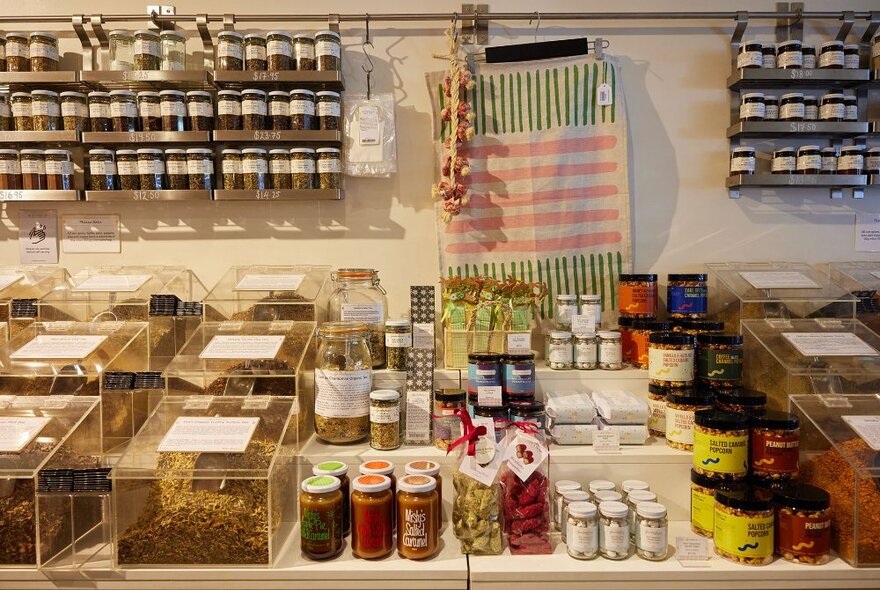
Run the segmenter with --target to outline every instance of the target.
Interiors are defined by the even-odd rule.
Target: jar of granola
[[[217,57],[217,71],[242,71],[244,68],[244,38],[241,33],[234,31],[220,31],[218,34]]]
[[[28,36],[22,33],[14,32],[10,32],[6,34],[6,70],[10,72],[25,72],[30,71],[30,57],[29,40]]]
[[[666,399],[669,389],[660,385],[648,384],[648,395],[649,415],[647,425],[649,434],[656,437],[665,438],[666,420]]]
[[[160,111],[162,119],[162,129],[166,132],[177,132],[186,130],[186,119],[187,115],[186,96],[184,92],[176,90],[163,90],[159,92],[160,98]]]
[[[315,188],[316,184],[315,178],[316,174],[316,163],[315,150],[312,148],[291,148],[289,152],[290,156],[292,183],[292,189],[311,189]]]
[[[666,439],[667,445],[681,450],[692,451],[694,439],[693,437],[695,413],[700,410],[711,409],[713,404],[713,396],[709,393],[697,390],[682,389],[668,392],[666,403]]]
[[[137,152],[134,150],[121,149],[116,151],[116,164],[119,180],[119,190],[140,190],[140,179],[138,167]]]
[[[59,67],[59,55],[58,40],[55,35],[45,32],[32,32],[29,37],[30,70],[34,72],[46,72],[57,71]]]
[[[780,412],[768,412],[762,415],[751,417],[751,469],[754,476],[775,481],[795,480],[799,472],[799,419],[796,415]]]
[[[169,190],[189,190],[189,176],[187,156],[187,150],[181,149],[170,149],[165,150],[166,168],[168,183]],[[122,167],[121,162],[119,162],[120,172],[120,178]],[[117,151],[117,158],[119,157]]]
[[[736,388],[727,388],[715,390],[715,408],[728,412],[745,414],[750,415],[759,415],[765,413],[767,397],[765,393],[760,391],[748,389]]]
[[[288,92],[284,91],[270,91],[268,94],[268,127],[273,130],[290,130],[290,96]]]
[[[110,106],[110,93],[94,91],[87,94],[90,123],[90,128],[92,132],[111,132],[113,128]]]
[[[705,476],[691,469],[691,484],[690,515],[692,533],[712,539],[714,532],[715,492],[721,489],[735,490],[744,488],[745,484],[739,482],[735,483],[716,479]]]
[[[192,131],[213,131],[214,127],[214,114],[211,94],[206,91],[190,91],[186,93],[187,112],[189,123],[189,129]]]
[[[667,288],[667,310],[669,319],[700,318],[705,318],[708,310],[708,297],[707,274],[669,274]]]
[[[89,150],[89,164],[90,190],[95,191],[114,190],[116,187],[115,176],[116,178],[116,164],[114,160],[114,155],[111,150],[99,148]]]
[[[217,94],[217,129],[225,131],[238,130],[242,130],[242,115],[241,92],[234,90],[220,90]]]
[[[310,130],[317,127],[315,118],[316,104],[315,92],[305,89],[295,89],[290,91],[290,101],[289,105],[290,121],[290,128],[293,130]]]
[[[652,334],[649,338],[649,355],[648,370],[650,382],[654,384],[669,387],[688,387],[694,383],[694,338],[688,335],[665,332]]]
[[[649,360],[650,336],[653,334],[667,332],[670,330],[670,323],[651,320],[634,319],[628,318],[631,322],[631,355],[630,362],[636,367],[643,369],[648,369]]]
[[[62,129],[60,101],[58,93],[46,90],[33,90],[31,93],[31,113],[33,130],[38,131],[54,131]]]
[[[11,95],[11,108],[15,131],[33,131],[33,122],[31,112],[32,101],[30,93],[24,92],[16,92]]]
[[[788,561],[813,565],[822,565],[830,561],[832,530],[832,518],[829,494],[824,489],[805,484],[791,484],[774,491],[774,501],[776,509],[775,524],[775,552]]]
[[[693,452],[693,467],[696,472],[708,477],[725,480],[740,480],[745,478],[748,472],[749,438],[749,422],[746,416],[713,409],[708,409],[695,412]]]
[[[267,70],[267,41],[265,36],[260,34],[253,33],[244,35],[245,66],[245,70],[250,71],[263,71]]]
[[[272,149],[269,153],[269,166],[271,181],[271,188],[277,190],[291,189],[291,175],[289,151],[286,149]]]
[[[136,93],[129,90],[115,90],[110,92],[110,109],[113,128],[113,131],[117,133],[137,131],[137,124],[139,115],[136,97]]]
[[[742,381],[743,349],[743,337],[738,334],[715,335],[709,334],[697,335],[697,375],[700,382],[713,388],[728,388],[740,386]]]
[[[240,150],[229,148],[222,150],[221,155],[222,187],[225,190],[244,190],[244,181],[242,171],[242,154]]]
[[[655,318],[657,314],[658,291],[656,274],[621,274],[619,278],[618,293],[618,307],[621,317],[648,318]]]
[[[747,486],[738,490],[717,490],[715,496],[714,527],[714,545],[716,554],[730,561],[750,565],[766,565],[772,562],[774,547],[774,512],[772,502],[772,493],[765,489],[754,486]]]
[[[82,93],[70,91],[60,92],[61,108],[62,126],[65,131],[89,131],[89,115],[86,95]]]

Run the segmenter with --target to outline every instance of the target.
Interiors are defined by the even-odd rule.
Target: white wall
[[[601,35],[611,40],[613,53],[621,58],[631,134],[635,269],[665,272],[698,269],[703,262],[733,260],[791,260],[813,262],[872,257],[854,252],[854,211],[878,212],[879,190],[862,201],[831,202],[822,190],[729,200],[723,183],[727,173],[729,96],[724,84],[729,72],[729,40],[733,22],[710,21],[551,23],[544,19],[538,37]],[[125,230],[122,255],[61,255],[61,263],[72,270],[98,263],[161,263],[189,265],[210,285],[233,263],[316,263],[375,266],[389,291],[392,316],[407,311],[409,285],[435,283],[438,273],[435,215],[429,192],[434,173],[430,107],[423,73],[444,68],[431,54],[445,51],[442,23],[373,23],[375,90],[395,92],[399,133],[399,173],[391,179],[348,179],[343,203],[71,204],[52,206],[59,212],[120,213]],[[419,3],[394,0],[367,2],[344,0],[318,5],[260,0],[175,0],[178,13],[246,11],[251,14],[322,9],[343,13],[460,10],[460,3],[447,0]],[[774,10],[774,1],[701,2],[634,0],[549,0],[539,3],[515,0],[489,2],[492,11],[597,11]],[[147,3],[134,0],[32,0],[15,4],[6,0],[4,8],[25,14],[98,13],[141,13]],[[343,23],[347,89],[363,91],[362,24]],[[32,205],[4,205],[0,233],[0,265],[18,262],[17,229],[18,210]],[[491,25],[491,43],[530,42],[534,29],[526,23],[502,22]],[[807,10],[877,9],[875,0],[813,0]],[[747,36],[773,40],[773,25],[766,21],[750,27]],[[836,34],[837,24],[825,21],[807,37],[814,41]],[[72,29],[64,26],[65,52],[78,48]],[[48,27],[21,25],[24,30]]]

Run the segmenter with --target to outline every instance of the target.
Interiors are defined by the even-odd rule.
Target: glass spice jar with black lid
[[[846,113],[845,108],[844,95],[841,93],[828,93],[823,96],[821,100],[820,119],[826,122],[844,122]]]
[[[241,92],[234,90],[220,90],[217,94],[217,129],[225,131],[242,130],[242,115]]]
[[[292,39],[293,47],[293,54],[295,69],[301,71],[310,71],[316,69],[315,58],[315,46],[316,42],[314,37],[308,34],[302,33],[294,35]]]
[[[852,145],[850,146],[844,146],[840,148],[840,155],[838,159],[838,174],[845,175],[860,175],[864,173],[864,155],[865,145]]]
[[[781,69],[799,69],[803,67],[803,63],[802,42],[795,39],[791,39],[778,44],[777,49],[777,67]]]
[[[858,122],[858,100],[856,96],[850,95],[844,95],[844,102],[845,109],[844,116],[844,120],[848,122]]]
[[[797,153],[796,172],[799,174],[820,174],[822,163],[821,152],[819,146],[813,145],[799,147]]]
[[[118,176],[118,182],[119,190],[140,190],[140,178],[138,166],[137,152],[134,150],[122,149],[116,151],[115,157]]]
[[[844,56],[844,42],[836,40],[832,40],[826,42],[821,45],[820,52],[818,59],[818,65],[820,69],[842,69],[845,63]]]
[[[844,47],[844,69],[859,69],[860,65],[859,44],[846,44]]]
[[[338,32],[328,30],[316,32],[315,41],[316,69],[319,71],[337,71],[341,70],[341,38]]]
[[[217,58],[217,70],[222,71],[242,71],[244,68],[244,37],[241,33],[234,31],[222,31],[218,33]]]
[[[289,33],[282,31],[271,31],[267,33],[267,41],[266,45],[267,53],[267,65],[269,71],[284,71],[291,70],[293,62],[292,57],[292,39]]]
[[[796,170],[796,153],[794,147],[786,146],[774,150],[771,162],[771,174],[794,174]]]
[[[176,90],[163,90],[159,92],[160,98],[160,111],[162,119],[162,127],[164,132],[177,132],[186,130],[186,121],[187,115],[186,100],[186,96],[184,92]]]
[[[267,93],[258,89],[244,89],[241,94],[242,100],[242,129],[251,131],[258,130],[263,130],[267,127],[265,121],[268,112],[267,103]]]
[[[764,44],[762,48],[762,62],[761,67],[764,69],[775,69],[777,65],[776,47],[771,43],[767,44]]]
[[[731,153],[730,166],[730,173],[732,176],[739,175],[744,175],[755,174],[755,168],[756,162],[755,155],[756,151],[754,147],[746,146],[740,146],[734,148]]]
[[[154,91],[142,91],[137,93],[137,104],[140,127],[141,131],[150,132],[157,132],[162,131],[162,122],[159,93]]]
[[[737,68],[741,69],[746,68],[760,68],[763,60],[762,55],[762,43],[756,40],[744,41],[740,46],[737,57]]]
[[[214,127],[214,114],[211,94],[206,91],[190,91],[186,93],[187,111],[190,131],[213,131]]]
[[[169,190],[189,190],[190,186],[187,156],[187,150],[183,149],[167,149],[165,152],[167,183]]]
[[[740,121],[764,121],[766,109],[764,101],[764,94],[759,92],[743,93],[739,113]]]
[[[315,111],[316,113],[316,97],[313,91],[305,89],[295,89],[290,91],[290,101],[289,106],[291,130],[308,130],[316,128]]]
[[[291,148],[289,152],[290,156],[292,183],[292,189],[313,189],[316,185],[316,154],[314,148]]]
[[[265,35],[254,33],[244,35],[245,70],[250,71],[263,71],[267,70],[267,41]]]
[[[838,155],[836,147],[831,146],[831,147],[822,148],[820,151],[822,163],[822,167],[820,174],[837,174],[837,165]]]

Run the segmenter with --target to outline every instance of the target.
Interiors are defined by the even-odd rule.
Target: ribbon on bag
[[[455,409],[455,415],[461,419],[463,430],[463,435],[450,444],[447,449],[447,454],[461,444],[467,442],[467,455],[475,456],[476,452],[476,444],[480,437],[487,435],[487,429],[485,425],[474,426],[466,409]]]
[[[536,424],[531,422],[517,421],[512,421],[503,419],[496,422],[506,427],[513,426],[524,433],[534,435],[539,433],[539,430]]]

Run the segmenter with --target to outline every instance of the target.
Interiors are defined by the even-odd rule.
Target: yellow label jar
[[[762,488],[750,486],[735,490],[718,490],[715,495],[714,536],[715,554],[734,562],[750,565],[765,565],[772,562],[774,549],[774,513],[771,492]]]
[[[712,409],[695,412],[694,430],[693,467],[699,474],[712,478],[727,480],[738,480],[744,478],[748,472],[749,428],[746,415],[730,413]]]

